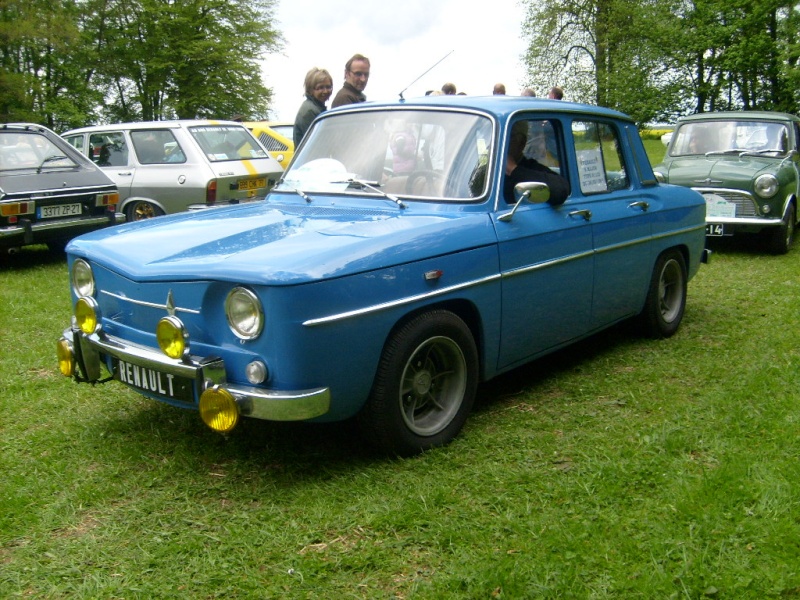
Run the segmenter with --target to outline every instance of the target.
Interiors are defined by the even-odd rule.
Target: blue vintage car
[[[76,381],[94,383],[114,379],[153,399],[198,411],[205,423],[218,432],[230,432],[242,418],[333,421],[357,417],[365,436],[387,452],[407,456],[448,442],[462,429],[479,383],[621,321],[637,317],[643,332],[655,338],[673,335],[683,318],[688,283],[705,257],[705,201],[695,190],[657,183],[633,121],[618,112],[591,106],[530,98],[441,97],[349,106],[322,113],[309,131],[283,178],[262,202],[204,212],[169,216],[81,236],[67,247],[75,318],[58,343],[59,370]]]

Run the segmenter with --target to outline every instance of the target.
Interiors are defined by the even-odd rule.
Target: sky
[[[272,120],[292,122],[304,97],[303,83],[306,72],[313,67],[327,69],[332,75],[335,94],[344,82],[344,64],[355,52],[367,56],[371,63],[371,77],[365,90],[368,100],[397,100],[401,91],[406,99],[425,95],[426,90],[439,89],[446,82],[453,82],[459,90],[471,95],[491,95],[494,83],[503,82],[509,95],[518,95],[524,86],[524,70],[521,59],[526,45],[520,36],[525,9],[515,0],[405,0],[401,2],[380,0],[279,0],[275,13],[277,28],[284,37],[284,50],[265,58],[262,70],[264,84],[273,89]]]

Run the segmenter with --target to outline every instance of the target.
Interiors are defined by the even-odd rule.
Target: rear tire
[[[683,255],[680,251],[673,249],[665,252],[659,256],[654,268],[644,308],[640,316],[646,335],[652,338],[664,338],[672,336],[678,329],[684,315],[688,282],[686,265]]]
[[[393,334],[386,344],[378,368],[369,399],[359,415],[359,423],[366,438],[382,451],[401,456],[408,456],[449,443],[461,430],[472,407],[477,386],[479,362],[477,350],[471,331],[459,317],[448,311],[436,310],[416,316]]]
[[[125,207],[126,221],[135,221],[147,219],[163,215],[164,211],[156,205],[148,201],[140,200],[131,202]]]

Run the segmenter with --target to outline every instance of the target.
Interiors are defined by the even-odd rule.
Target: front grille
[[[755,202],[752,196],[747,192],[739,190],[708,188],[692,188],[696,191],[704,195],[709,194],[713,194],[721,197],[728,202],[736,205],[736,217],[756,217],[760,216]]]

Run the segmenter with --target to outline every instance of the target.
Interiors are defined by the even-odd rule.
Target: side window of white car
[[[186,161],[185,153],[170,129],[154,129],[152,130],[141,130],[131,131],[131,138],[138,160],[142,164],[158,164],[181,163]]]
[[[128,146],[123,133],[120,131],[109,131],[111,132],[94,133],[89,136],[89,156],[95,164],[101,167],[111,167],[128,166]]]

